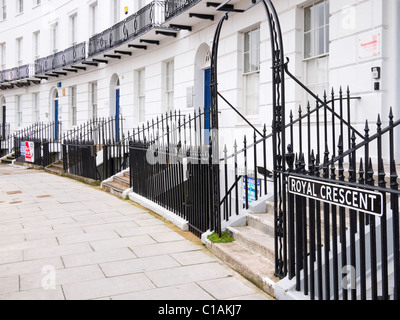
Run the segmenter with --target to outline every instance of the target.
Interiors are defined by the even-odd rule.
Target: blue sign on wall
[[[25,156],[25,141],[20,141],[20,154],[21,156]]]
[[[256,201],[255,182],[255,179],[253,178],[247,178],[248,183],[247,182],[248,196],[248,200],[249,204],[250,204],[255,201]],[[257,190],[258,200],[261,196],[261,180],[259,179],[257,179]],[[246,179],[244,176],[243,178],[243,187],[244,191],[243,198],[243,202],[246,203]]]

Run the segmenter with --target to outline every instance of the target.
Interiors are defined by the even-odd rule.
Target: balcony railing
[[[200,0],[165,0],[165,21],[166,21],[170,19],[176,15],[198,3],[202,1]]]
[[[0,83],[6,83],[20,80],[28,78],[32,76],[32,66],[28,64],[22,66],[0,71]]]
[[[35,61],[35,75],[44,74],[55,70],[64,68],[83,61],[86,59],[86,42],[82,42],[69,48],[65,50],[43,58],[39,59]]]
[[[165,5],[164,1],[153,1],[132,15],[108,29],[90,38],[89,43],[89,57],[95,56],[124,43],[132,40],[154,27],[161,26],[164,21],[164,11]]]

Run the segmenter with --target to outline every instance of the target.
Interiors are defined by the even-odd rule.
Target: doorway
[[[60,132],[59,131],[59,97],[58,92],[59,91],[55,90],[53,96],[53,101],[52,106],[53,104],[54,118],[54,139],[55,141],[58,140]]]
[[[6,102],[5,97],[1,97],[0,102],[0,115],[1,119],[0,126],[1,124],[0,136],[3,137],[4,140],[6,136]]]

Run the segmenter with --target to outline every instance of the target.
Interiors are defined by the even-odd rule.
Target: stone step
[[[252,227],[246,226],[244,227],[228,227],[227,231],[231,234],[237,243],[244,248],[253,253],[260,255],[273,261],[275,256],[274,253],[274,236],[264,233],[261,231]]]
[[[248,226],[260,231],[261,232],[269,235],[274,236],[274,217],[272,213],[261,213],[259,214],[248,214],[247,217],[247,224]]]
[[[275,261],[254,253],[241,246],[238,242],[226,243],[212,243],[208,240],[206,240],[206,247],[218,257],[226,263],[232,268],[265,292],[274,297],[274,289],[275,285],[280,279],[274,276],[275,271],[274,262]]]
[[[61,168],[57,166],[51,165],[47,167],[44,170],[47,172],[54,174],[61,175],[59,174],[64,173],[64,171],[62,167]]]
[[[114,181],[120,183],[122,185],[126,186],[125,190],[130,188],[130,180],[128,176],[128,178],[125,176],[117,176],[113,178]]]

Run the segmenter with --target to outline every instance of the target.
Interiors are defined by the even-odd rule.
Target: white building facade
[[[224,11],[216,11],[216,6],[224,1],[194,0],[190,1],[108,0],[68,1],[40,0],[0,0],[0,84],[1,122],[10,124],[12,132],[36,122],[61,121],[65,131],[87,122],[92,117],[108,117],[120,114],[127,120],[123,130],[130,130],[169,111],[180,110],[184,115],[205,108],[210,64],[210,49],[217,24]],[[293,0],[289,1],[273,0],[279,16],[284,40],[285,55],[290,59],[288,67],[291,73],[321,97],[325,89],[330,95],[332,87],[338,93],[340,87],[345,91],[348,85],[353,95],[360,97],[352,106],[356,115],[352,120],[362,130],[366,118],[374,122],[378,112],[388,115],[390,105],[394,107],[395,118],[400,112],[399,54],[400,42],[397,33],[400,28],[400,2],[390,0]],[[230,12],[222,30],[219,48],[219,90],[252,124],[261,129],[265,123],[269,132],[272,121],[272,95],[270,35],[266,14],[261,4],[246,0],[233,0],[227,3],[237,9],[252,7],[244,13]],[[225,103],[220,101],[220,123],[222,141],[232,145],[234,138],[240,139],[245,132],[252,136],[252,129]],[[286,86],[287,108],[297,110],[299,105],[306,105],[308,97],[304,90],[288,78]],[[70,48],[78,48],[78,61],[66,57]],[[45,57],[53,57],[52,63],[43,71]],[[26,69],[24,76],[11,71],[22,66]],[[169,17],[164,15],[173,9],[179,8]],[[117,24],[116,32],[105,32]]]

